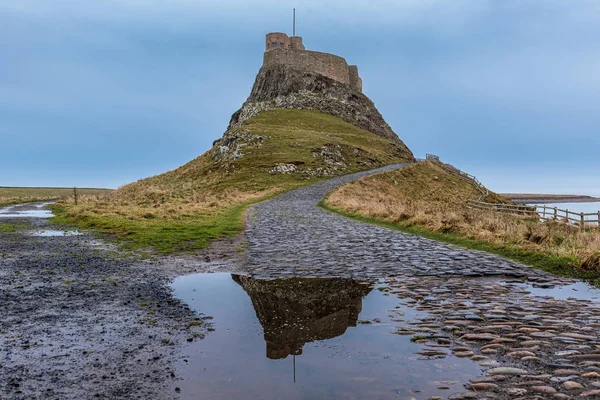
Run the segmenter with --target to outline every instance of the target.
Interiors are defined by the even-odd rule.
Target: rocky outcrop
[[[257,76],[250,95],[240,110],[234,113],[230,122],[229,129],[239,126],[262,111],[278,109],[302,109],[315,110],[332,115],[354,125],[398,144],[405,149],[406,154],[413,155],[410,151],[388,125],[371,100],[363,94],[351,89],[349,85],[334,80],[321,75],[303,71],[288,65],[273,65],[262,67]]]
[[[233,274],[232,279],[243,287],[250,297],[259,320],[263,328],[266,345],[266,356],[271,359],[281,359],[291,355],[301,355],[304,344],[314,341],[330,339],[344,334],[348,326],[356,326],[359,314],[362,309],[362,299],[372,290],[372,286],[350,279],[292,279],[260,280]]]

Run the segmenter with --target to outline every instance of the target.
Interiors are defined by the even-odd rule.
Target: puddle
[[[444,359],[423,360],[418,353],[425,347],[411,341],[411,336],[391,334],[397,326],[426,317],[427,313],[403,306],[398,298],[357,281],[348,279],[292,279],[268,281],[228,274],[217,273],[190,275],[176,279],[173,284],[174,294],[197,312],[212,316],[215,330],[203,339],[189,343],[182,351],[185,358],[177,364],[178,376],[184,378],[176,383],[184,399],[208,398],[213,399],[301,399],[324,398],[357,399],[367,398],[388,399],[426,399],[432,396],[446,397],[455,392],[464,391],[462,384],[481,373],[481,367],[471,361],[449,355]],[[447,352],[443,347],[434,349]],[[445,391],[438,386],[448,386]]]
[[[49,205],[53,202],[45,202],[43,203],[35,203],[21,204],[4,207],[0,208],[0,218],[51,218],[53,215],[51,210],[44,208]]]
[[[552,287],[535,287],[538,285],[532,284],[519,284],[518,286],[525,288],[528,291],[534,296],[547,297],[551,297],[558,300],[566,300],[570,298],[580,300],[596,301],[600,300],[600,289],[597,288],[584,282],[574,282],[576,283],[565,285],[556,285]]]
[[[78,231],[74,231],[54,230],[37,230],[39,231],[34,231],[29,235],[31,236],[46,237],[54,237],[58,236],[60,237],[71,236],[75,236],[82,235],[82,233]]]

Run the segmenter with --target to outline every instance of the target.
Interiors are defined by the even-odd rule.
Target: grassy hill
[[[475,187],[429,162],[413,164],[401,170],[388,172],[367,177],[346,185],[329,194],[324,203],[326,208],[370,222],[378,223],[394,228],[467,247],[498,253],[507,257],[557,273],[595,279],[600,271],[600,230],[581,232],[576,228],[559,223],[541,223],[535,218],[526,218],[470,209],[465,205],[468,199],[477,200],[481,194]],[[509,202],[509,200],[491,192],[485,200],[492,203]]]
[[[306,110],[275,110],[260,113],[240,126],[229,130],[206,153],[177,169],[124,186],[108,196],[90,196],[82,198],[78,206],[66,200],[54,208],[59,222],[74,222],[80,226],[117,234],[131,246],[148,246],[162,252],[197,249],[208,245],[212,239],[242,231],[242,214],[247,205],[285,191],[329,177],[375,168],[393,163],[412,161],[414,156],[402,144],[390,141],[327,114]]]

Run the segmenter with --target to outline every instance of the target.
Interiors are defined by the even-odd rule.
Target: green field
[[[21,203],[37,201],[41,201],[56,200],[73,196],[73,188],[55,187],[0,187],[0,206],[4,206]],[[110,193],[112,189],[84,188],[77,188],[78,195],[101,195]]]

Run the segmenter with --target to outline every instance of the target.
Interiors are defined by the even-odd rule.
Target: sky
[[[495,192],[575,193],[600,195],[600,3],[596,0],[361,0],[232,1],[184,0],[113,0],[93,1],[59,0],[0,0],[0,186],[46,186],[115,187],[178,167],[208,150],[226,129],[231,115],[246,100],[262,61],[265,33],[275,31],[291,32],[292,7],[297,9],[297,35],[302,36],[307,49],[337,54],[358,65],[365,91],[397,134],[419,158],[430,152],[474,175]]]

